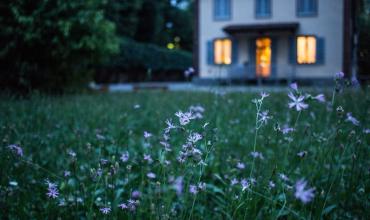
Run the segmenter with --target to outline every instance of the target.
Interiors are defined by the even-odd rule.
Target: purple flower
[[[198,133],[194,133],[190,134],[188,138],[188,142],[190,142],[194,144],[198,141],[202,139],[202,136]]]
[[[64,177],[67,177],[71,175],[71,172],[67,170],[65,170],[64,173]]]
[[[284,181],[289,181],[289,179],[285,174],[281,173],[280,172],[279,177]]]
[[[291,108],[295,107],[297,111],[301,111],[302,109],[306,109],[308,108],[308,104],[307,104],[303,102],[304,100],[304,96],[300,95],[299,97],[295,97],[293,94],[293,93],[290,92],[288,95],[288,97],[293,101],[289,103],[289,108]]]
[[[322,94],[320,94],[312,98],[318,101],[323,103],[323,102],[327,101],[325,100],[325,96]]]
[[[167,124],[167,128],[165,130],[166,134],[167,133],[172,129],[176,128],[176,126],[172,124],[172,121],[168,119],[167,119],[165,123]]]
[[[140,201],[136,200],[129,199],[127,202],[128,209],[133,212],[134,211],[136,210],[137,206],[139,203],[139,202]]]
[[[276,185],[275,184],[273,181],[269,181],[269,187],[270,189],[275,188]]]
[[[148,163],[152,163],[153,161],[150,155],[146,154],[144,154],[144,160],[148,162]]]
[[[263,99],[269,96],[271,94],[269,94],[265,92],[261,92],[260,95],[261,95],[261,99]]]
[[[126,150],[126,152],[122,153],[120,159],[122,162],[127,162],[129,159],[129,154]]]
[[[271,120],[271,116],[268,115],[268,111],[264,111],[260,113],[259,112],[259,117],[260,117],[259,121],[264,124],[267,124],[267,122],[270,118]]]
[[[109,214],[111,212],[111,208],[109,207],[103,207],[99,209],[103,214]]]
[[[144,138],[148,139],[149,138],[153,135],[152,134],[146,131],[144,131]]]
[[[291,128],[287,126],[284,126],[283,130],[282,128],[282,133],[285,134],[287,134],[295,130],[293,129],[295,128]]]
[[[198,188],[203,191],[204,190],[206,189],[206,183],[202,182],[199,182],[198,184]]]
[[[48,188],[47,196],[50,198],[53,198],[54,199],[58,197],[59,193],[58,189],[56,188]]]
[[[13,144],[11,145],[9,145],[8,148],[14,152],[16,154],[21,157],[23,156],[23,149],[17,145]]]
[[[357,126],[361,123],[354,117],[353,117],[351,112],[348,112],[347,115],[347,117],[346,121],[348,121],[352,123],[353,125]]]
[[[141,197],[141,192],[137,190],[134,190],[131,194],[132,198],[137,199]]]
[[[254,151],[249,154],[254,158],[257,158],[264,159],[263,154],[259,152]]]
[[[180,111],[175,114],[179,119],[180,124],[184,126],[185,125],[187,125],[190,121],[190,120],[194,119],[194,117],[191,112],[187,112],[183,113],[184,112]]]
[[[117,206],[122,209],[123,209],[123,210],[128,208],[128,206],[124,203],[122,203]]]
[[[236,167],[238,167],[236,168],[243,170],[241,169],[245,169],[245,164],[241,162],[238,162]]]
[[[298,153],[297,152],[297,156],[303,158],[307,153],[307,151],[302,151]]]
[[[156,175],[154,173],[150,172],[148,174],[147,172],[147,177],[151,179],[155,179],[156,177]]]
[[[196,185],[190,185],[189,188],[189,192],[194,195],[198,193],[198,190]]]
[[[290,88],[294,90],[294,91],[298,91],[298,84],[295,82],[290,84]]]
[[[366,134],[370,134],[370,129],[365,129],[362,131]]]
[[[240,182],[235,178],[234,177],[231,181],[231,184],[232,186],[237,184]]]
[[[302,180],[297,181],[295,185],[295,197],[305,204],[309,202],[313,199],[314,195],[314,188],[305,189],[307,185],[307,183],[304,179],[300,179]]]
[[[180,176],[178,177],[177,177],[173,184],[173,188],[175,189],[177,195],[180,196],[182,194],[183,188],[183,178],[184,177]]]
[[[344,75],[346,75],[342,72],[339,72],[335,73],[334,79],[335,78],[336,79],[340,79],[344,78]]]
[[[245,191],[248,187],[249,189],[250,185],[247,179],[242,179],[240,182],[242,187],[242,191]]]

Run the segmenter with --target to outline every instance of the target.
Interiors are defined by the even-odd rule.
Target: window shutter
[[[214,3],[214,17],[216,18],[220,17],[220,12],[221,14],[220,7],[220,0],[215,0],[213,1]]]
[[[289,63],[293,65],[297,64],[296,63],[296,37],[294,36],[290,36],[289,39]]]
[[[253,75],[253,77],[255,77],[256,69],[256,39],[254,38],[250,38],[249,45],[249,63],[248,72],[250,71]]]
[[[271,39],[272,44],[271,47],[272,53],[270,54],[272,54],[271,60],[272,62],[271,61],[272,69],[272,77],[276,77],[277,73],[277,56],[278,52],[277,54],[278,43],[278,39],[279,38],[275,37]]]
[[[233,38],[232,41],[232,64],[237,64],[238,62],[238,40],[235,38]]]
[[[325,39],[320,37],[317,38],[317,42],[316,49],[317,47],[316,54],[316,63],[319,64],[324,64],[325,62]]]
[[[213,65],[214,63],[214,42],[215,41],[211,40],[207,42],[207,64],[209,65]]]

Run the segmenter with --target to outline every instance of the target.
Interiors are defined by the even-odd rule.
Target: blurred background
[[[141,82],[185,81],[189,79],[183,72],[194,65],[192,57],[194,25],[194,9],[195,1],[191,0],[46,0],[1,0],[0,5],[0,82],[1,90],[14,91],[24,93],[35,90],[57,93],[84,90],[90,82],[101,84]],[[358,35],[358,68],[359,74],[368,76],[370,68],[370,4],[368,0],[358,0],[355,10],[356,28]]]

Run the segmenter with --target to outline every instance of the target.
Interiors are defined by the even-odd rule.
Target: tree
[[[5,88],[17,89],[26,92],[34,89],[60,91],[85,83],[90,79],[95,66],[103,61],[118,50],[118,41],[115,34],[115,25],[106,19],[104,13],[104,6],[100,0],[35,0],[31,1],[25,0],[3,0],[0,4],[0,53],[0,87]]]

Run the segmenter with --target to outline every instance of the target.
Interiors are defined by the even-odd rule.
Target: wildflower
[[[137,190],[135,190],[131,193],[131,197],[135,199],[142,197],[141,196],[141,192]]]
[[[348,121],[352,123],[353,125],[357,126],[361,123],[354,117],[353,117],[351,112],[348,112],[347,115],[347,117],[346,121]]]
[[[71,172],[67,170],[65,170],[64,173],[64,177],[69,177],[71,174]]]
[[[242,191],[245,191],[248,187],[249,189],[250,185],[249,183],[246,179],[242,179],[240,182],[242,186]]]
[[[240,162],[237,163],[237,168],[243,170],[241,169],[245,169],[245,164]]]
[[[150,172],[148,174],[147,172],[147,177],[151,179],[155,179],[156,177],[156,175],[154,173]]]
[[[72,150],[69,150],[68,152],[68,156],[69,154],[72,158],[76,157],[76,153]]]
[[[96,134],[96,138],[99,140],[103,140],[102,141],[106,139],[107,138],[102,135],[98,134]]]
[[[168,119],[167,119],[165,123],[167,124],[167,128],[165,130],[167,134],[171,129],[177,128],[176,127],[176,126],[172,124],[172,121]]]
[[[297,152],[297,156],[303,158],[307,153],[307,151],[302,151],[298,153]]]
[[[23,149],[17,145],[13,144],[11,145],[9,145],[8,148],[14,152],[16,152],[14,153],[21,157],[23,156]]]
[[[139,109],[141,106],[139,104],[135,104],[134,107],[134,109]]]
[[[322,94],[320,94],[312,98],[318,101],[323,103],[324,101],[325,103],[325,96]]]
[[[232,186],[237,184],[240,182],[235,178],[234,177],[231,181],[231,184]]]
[[[111,208],[109,207],[103,207],[99,209],[103,214],[109,214],[111,212]]]
[[[48,187],[47,191],[48,189],[47,195],[49,198],[53,198],[54,199],[58,197],[59,193],[58,189],[55,187],[56,188],[52,187]]]
[[[261,99],[263,99],[269,96],[271,94],[269,94],[265,92],[261,92],[260,95],[261,95]]]
[[[362,131],[366,134],[370,134],[370,129],[365,129]]]
[[[202,136],[198,133],[193,133],[189,135],[188,140],[190,142],[194,144],[198,141],[202,139]]]
[[[106,159],[102,159],[104,158],[100,159],[100,162],[102,165],[106,165],[109,161]]]
[[[139,203],[139,202],[140,201],[136,200],[129,199],[127,202],[128,209],[133,212],[134,211],[136,210],[137,206]]]
[[[340,79],[344,78],[344,75],[346,75],[342,72],[339,72],[335,73],[334,79],[335,78],[336,79]]]
[[[307,185],[307,183],[304,179],[300,179],[302,180],[297,181],[295,185],[295,194],[294,194],[296,198],[300,200],[305,204],[309,202],[313,199],[314,195],[314,188],[305,189]]]
[[[263,154],[259,152],[254,151],[250,153],[253,158],[257,158],[264,159]]]
[[[289,103],[289,108],[291,108],[295,107],[297,111],[301,111],[303,109],[307,109],[308,107],[308,105],[302,101],[304,101],[304,96],[300,95],[299,97],[295,97],[291,92],[288,94],[289,98],[293,101]]]
[[[144,160],[148,162],[148,163],[152,163],[153,161],[150,155],[146,154],[144,154]]]
[[[180,124],[184,126],[185,125],[187,125],[190,121],[190,120],[194,119],[194,117],[191,112],[186,112],[184,113],[180,111],[174,114],[179,118],[179,120]]]
[[[260,113],[259,114],[259,119],[260,117],[259,121],[263,124],[267,124],[267,122],[270,118],[271,120],[271,116],[268,115],[268,111],[264,111]]]
[[[144,131],[144,138],[147,139],[151,137],[152,135],[152,134],[146,131]]]
[[[129,207],[124,203],[122,203],[117,206],[122,209],[126,209]]]
[[[282,133],[285,134],[287,134],[295,130],[293,129],[295,128],[291,128],[287,126],[284,126],[283,130],[282,128]]]
[[[121,155],[120,159],[123,163],[128,161],[129,159],[129,153],[126,151],[127,152],[123,152]]]
[[[205,190],[206,188],[206,183],[202,182],[199,182],[198,184],[198,188],[201,190]]]
[[[182,194],[183,188],[183,178],[184,177],[180,176],[178,177],[177,177],[173,184],[173,188],[175,189],[177,195],[180,196]]]
[[[196,185],[190,185],[189,187],[189,191],[191,194],[195,194],[194,195],[198,193],[198,190]]]
[[[294,90],[294,91],[298,91],[298,84],[295,82],[290,84],[290,88]]]
[[[269,187],[270,189],[275,188],[276,185],[275,184],[273,181],[269,181]]]
[[[281,173],[280,172],[279,176],[281,179],[285,181],[289,181],[289,179],[285,174]]]

